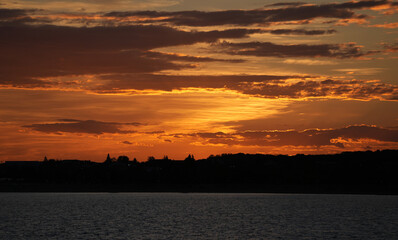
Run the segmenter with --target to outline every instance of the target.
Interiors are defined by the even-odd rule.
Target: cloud
[[[213,62],[218,61],[222,62],[237,63],[243,62],[243,60],[237,59],[218,59],[207,57],[203,57],[165,53],[150,51],[133,50],[100,52],[102,51],[76,52],[71,51],[67,52],[55,50],[48,52],[41,52],[43,49],[31,49],[27,51],[20,49],[11,52],[7,55],[0,56],[0,62],[2,63],[0,77],[0,84],[5,84],[14,86],[33,87],[44,87],[59,84],[53,81],[40,80],[40,78],[74,75],[97,74],[117,74],[140,73],[152,73],[164,70],[176,70],[195,67],[192,63]],[[29,56],[24,54],[30,53]]]
[[[98,121],[92,120],[86,120],[64,119],[59,119],[60,122],[54,123],[34,124],[22,126],[33,130],[46,133],[54,133],[58,134],[65,133],[83,133],[92,134],[115,133],[124,134],[137,132],[132,130],[124,130],[121,128],[128,126],[139,126],[143,124],[137,122],[129,123],[105,122]]]
[[[220,52],[233,55],[242,55],[264,57],[278,57],[282,58],[293,57],[323,57],[338,58],[342,59],[347,58],[356,58],[376,53],[378,51],[364,52],[362,51],[360,46],[353,43],[339,44],[320,44],[316,45],[302,44],[297,44],[283,45],[270,42],[253,42],[233,43],[224,41],[213,44],[214,47]]]
[[[126,25],[146,23],[159,24],[167,23],[178,26],[191,26],[195,27],[225,25],[245,26],[252,25],[268,25],[284,23],[301,24],[306,24],[317,18],[329,18],[341,20],[340,24],[358,23],[363,24],[370,16],[363,14],[356,14],[355,10],[369,9],[378,11],[383,10],[387,14],[392,14],[397,8],[396,2],[388,0],[365,0],[361,1],[351,1],[339,3],[315,4],[307,4],[300,2],[284,2],[271,4],[262,9],[242,10],[206,11],[178,11],[174,12],[156,11],[130,11],[134,9],[144,9],[137,6],[151,5],[143,2],[131,4],[129,1],[115,1],[118,3],[108,4],[113,1],[94,3],[92,1],[80,3],[81,7],[77,7],[76,2],[72,3],[72,7],[66,7],[69,2],[61,5],[58,3],[45,3],[46,10],[42,10],[43,7],[26,3],[22,4],[9,4],[6,6],[17,8],[15,9],[4,9],[3,13],[4,17],[1,24],[10,24],[36,22],[47,23],[78,24],[99,26],[104,25]],[[118,11],[106,12],[113,10],[115,5],[119,9],[126,9],[126,11]],[[22,10],[18,8],[29,8],[34,10]],[[92,10],[93,5],[97,10],[95,14]],[[0,20],[2,15],[0,8]]]
[[[294,98],[317,97],[330,97],[368,100],[373,99],[394,100],[398,94],[398,88],[396,85],[386,84],[378,82],[374,83],[369,83],[362,81],[355,80],[351,81],[326,80],[322,81],[306,80],[308,81],[300,81],[293,83],[282,83],[276,84],[270,83],[256,84],[251,86],[249,85],[240,89],[242,93],[268,98]]]
[[[29,11],[28,10],[20,9],[10,9],[0,8],[0,20],[2,20],[15,19],[15,18],[27,16]]]
[[[84,90],[97,93],[134,93],[141,90],[162,91],[170,91],[196,88],[213,89],[225,89],[235,91],[239,93],[264,98],[289,98],[293,99],[306,98],[329,98],[350,99],[369,100],[373,99],[388,100],[396,100],[398,97],[398,87],[394,85],[380,82],[381,81],[343,80],[327,79],[314,76],[276,75],[185,75],[169,75],[149,73],[131,73],[115,74],[111,73],[79,78],[75,81],[68,81],[56,80],[52,82],[53,86],[62,89],[75,89]]]
[[[290,21],[305,21],[312,20],[316,18],[358,19],[363,19],[369,16],[361,14],[357,14],[352,10],[369,9],[380,6],[391,5],[391,1],[387,0],[367,0],[362,1],[339,3],[321,4],[317,5],[313,4],[302,5],[300,2],[288,3],[282,3],[272,4],[271,7],[280,6],[287,6],[280,8],[270,8],[250,10],[229,10],[212,12],[194,11],[168,12],[149,11],[119,12],[112,12],[104,14],[105,17],[112,17],[128,19],[134,17],[145,17],[144,22],[154,23],[155,22],[167,22],[175,25],[196,26],[236,25],[269,24]]]
[[[4,84],[14,86],[32,87],[43,86],[56,86],[57,82],[41,80],[39,78],[73,75],[115,73],[147,73],[159,71],[167,69],[174,69],[174,70],[191,67],[189,64],[175,63],[171,60],[167,60],[167,56],[161,57],[160,52],[157,57],[143,51],[135,50],[127,51],[105,52],[77,52],[60,50],[56,50],[45,52],[44,49],[31,49],[27,51],[21,49],[10,52],[6,55],[0,56],[1,70],[0,77],[0,84]],[[185,60],[182,57],[181,61]]]
[[[230,145],[253,146],[331,146],[344,147],[344,142],[356,141],[362,139],[368,139],[385,142],[398,142],[398,130],[383,128],[374,126],[362,125],[357,126],[351,126],[335,129],[312,129],[301,131],[291,130],[277,131],[279,130],[267,131],[247,131],[231,133],[215,132],[217,133],[204,133],[180,134],[176,134],[177,137],[186,136],[193,138],[206,144],[223,144]]]
[[[380,28],[393,29],[398,28],[398,22],[392,22],[394,23],[389,23],[379,24],[369,25],[369,27],[376,27]]]
[[[222,62],[237,63],[241,63],[246,61],[242,59],[223,59],[207,57],[194,56],[184,55],[180,54],[166,53],[151,51],[147,51],[144,53],[146,57],[154,59],[163,59],[168,62],[172,61],[197,62]]]
[[[343,3],[337,4],[332,4],[330,5],[335,5],[335,7],[340,8],[357,9],[372,8],[380,6],[388,5],[392,3],[392,1],[390,0],[364,0],[360,1],[351,1]]]
[[[292,64],[310,65],[334,65],[338,64],[334,61],[321,60],[315,59],[287,59],[283,61],[283,63]]]
[[[151,134],[149,135],[156,134],[162,134],[166,132],[164,131],[159,130],[157,131],[143,132],[145,134]]]
[[[391,53],[398,52],[398,43],[386,44],[387,43],[383,44],[382,44],[384,48],[386,53]]]
[[[352,75],[376,75],[386,69],[384,68],[345,68],[341,69],[334,69],[334,71],[341,72]]]
[[[297,29],[274,29],[272,30],[263,30],[263,32],[270,33],[276,35],[317,35],[332,34],[337,32],[337,31],[333,29],[323,30],[315,30]]]
[[[22,25],[28,23],[42,22],[43,23],[49,23],[52,21],[49,19],[37,19],[33,16],[35,13],[40,11],[41,10],[33,9],[14,9],[0,8],[0,26],[9,26]]]
[[[105,75],[100,77],[105,83],[100,84],[101,79],[91,90],[99,93],[111,90],[115,92],[122,92],[126,90],[152,90],[169,91],[190,88],[200,88],[227,89],[236,91],[241,93],[258,97],[269,98],[304,98],[313,97],[322,98],[326,97],[352,99],[369,100],[373,99],[394,100],[398,97],[398,86],[379,82],[370,82],[358,80],[335,80],[331,79],[321,80],[315,80],[315,77],[309,76],[297,76],[259,75],[250,75],[198,76],[175,76],[171,75],[135,74],[133,75]]]
[[[42,0],[38,1],[26,0],[20,0],[18,1],[5,1],[4,5],[9,7],[20,8],[33,8],[50,10],[62,12],[68,11],[87,12],[110,11],[110,10],[121,9],[131,10],[151,8],[167,7],[179,4],[181,0],[94,0],[61,0],[57,1],[51,0]]]
[[[275,3],[264,6],[267,7],[274,7],[289,6],[298,6],[306,4],[305,2],[282,2],[280,3]]]
[[[292,101],[284,107],[278,110],[278,112],[269,116],[245,120],[240,120],[221,123],[224,126],[228,126],[237,131],[258,131],[278,129],[279,130],[285,130],[294,129],[298,131],[302,131],[306,129],[315,128],[323,129],[334,128],[339,128],[342,126],[347,126],[354,125],[359,123],[369,125],[387,126],[391,127],[397,125],[398,111],[386,111],[386,109],[394,109],[397,103],[392,101],[380,101],[376,100],[370,101],[345,100],[337,99],[329,99],[326,101],[313,100],[301,101]]]
[[[223,88],[235,90],[241,90],[246,86],[250,86],[254,83],[276,83],[283,80],[291,78],[303,78],[298,76],[259,75],[234,75],[214,76],[210,75],[192,76],[183,76],[151,74],[127,74],[123,75],[105,75],[100,77],[105,83],[91,90],[97,91],[113,89],[114,90],[121,90],[121,91],[130,89],[141,90],[148,90],[146,89],[168,91],[187,88]]]
[[[0,35],[5,37],[0,39],[0,84],[16,86],[45,86],[53,84],[39,78],[71,75],[125,73],[150,73],[165,70],[174,70],[195,67],[191,64],[185,64],[180,62],[206,62],[213,61],[240,62],[242,60],[212,59],[214,58],[161,53],[149,50],[156,48],[171,46],[188,45],[200,42],[213,42],[221,38],[242,38],[259,31],[251,29],[237,29],[217,31],[196,31],[188,32],[164,26],[153,26],[149,25],[113,27],[95,27],[91,28],[42,25],[35,26],[20,25],[16,26],[0,26]]]
[[[74,27],[47,25],[31,26],[23,25],[14,27],[4,26],[0,28],[0,34],[7,34],[7,38],[2,38],[1,43],[6,44],[8,48],[19,47],[29,41],[29,49],[33,48],[37,49],[43,46],[51,50],[58,49],[88,52],[96,50],[106,51],[130,49],[150,50],[156,48],[183,45],[188,45],[201,42],[213,42],[221,38],[244,38],[250,34],[257,33],[261,30],[255,29],[237,29],[205,31],[184,31],[165,26],[145,25],[124,26],[94,27],[89,28],[85,27]]]
[[[6,5],[10,8],[14,7],[16,9],[5,9],[3,15],[7,18],[2,18],[6,23],[41,22],[46,23],[64,21],[71,23],[75,23],[101,25],[105,24],[116,25],[144,23],[168,23],[179,26],[206,26],[229,25],[245,26],[250,25],[270,25],[284,22],[299,23],[297,24],[307,23],[317,18],[333,18],[343,20],[363,20],[370,17],[363,14],[356,14],[353,10],[358,10],[365,9],[394,11],[396,3],[388,0],[367,0],[363,1],[352,1],[340,3],[316,4],[307,4],[300,2],[284,2],[271,4],[262,9],[244,10],[202,11],[180,11],[174,12],[152,11],[131,11],[135,9],[145,9],[145,6],[153,6],[160,3],[157,1],[149,2],[141,1],[132,3],[128,1],[113,1],[94,3],[92,1],[84,2],[64,2],[63,4],[47,2],[45,5],[46,10],[20,10],[20,8],[43,9],[44,6],[25,2]],[[121,11],[105,12],[114,10],[116,5],[118,9],[126,9],[126,11]],[[31,14],[35,11],[43,14]],[[175,0],[168,3],[176,4]],[[0,8],[0,20],[2,15]],[[73,14],[68,14],[69,10]]]

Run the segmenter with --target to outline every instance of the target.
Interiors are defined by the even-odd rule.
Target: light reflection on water
[[[0,193],[0,239],[398,239],[398,196],[338,195],[261,194],[165,193]]]

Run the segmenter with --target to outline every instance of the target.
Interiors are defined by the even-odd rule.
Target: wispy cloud
[[[8,37],[0,38],[0,84],[16,86],[44,86],[50,84],[39,78],[70,75],[124,73],[149,73],[169,69],[175,70],[194,67],[193,65],[180,62],[203,62],[214,61],[241,62],[237,60],[213,59],[215,58],[172,54],[149,51],[155,48],[173,46],[188,45],[200,42],[213,42],[221,38],[242,38],[259,31],[250,29],[236,29],[216,31],[184,31],[169,27],[145,25],[139,26],[111,27],[98,27],[90,28],[43,25],[35,26],[22,25],[18,26],[0,26],[0,35]]]
[[[297,44],[283,45],[270,42],[253,42],[235,43],[224,41],[212,45],[221,52],[233,55],[242,55],[264,57],[279,57],[283,58],[292,57],[321,57],[338,58],[342,59],[347,58],[355,58],[364,56],[378,52],[379,51],[373,51],[363,52],[360,46],[356,45],[355,43],[337,44],[319,44],[315,45],[305,44]]]
[[[315,35],[319,35],[332,34],[338,32],[334,29],[322,30],[317,30],[299,29],[273,29],[271,30],[262,30],[262,32],[264,32],[276,35],[308,35],[310,36]]]
[[[336,65],[337,63],[338,62],[328,60],[324,60],[310,59],[287,59],[283,61],[283,63],[292,64],[309,65]]]
[[[376,27],[380,28],[393,29],[398,28],[398,22],[392,22],[394,23],[389,23],[379,24],[369,25],[369,27]]]
[[[352,126],[336,129],[312,129],[301,131],[290,130],[280,131],[276,130],[272,131],[249,131],[230,133],[219,132],[209,133],[193,133],[184,135],[203,142],[205,144],[215,144],[236,145],[249,146],[247,145],[258,146],[336,146],[344,149],[344,140],[347,142],[363,139],[369,139],[386,142],[398,143],[398,130],[382,128],[374,126],[361,125],[359,126]],[[175,134],[176,137],[185,136],[180,134]]]
[[[193,11],[169,12],[147,11],[123,12],[111,12],[103,15],[109,17],[127,18],[136,17],[145,17],[145,22],[167,22],[175,25],[196,26],[236,25],[271,24],[280,22],[312,20],[318,18],[354,19],[363,19],[369,16],[362,14],[357,14],[352,10],[371,9],[380,6],[390,5],[393,3],[388,0],[367,0],[365,1],[356,1],[339,3],[321,4],[310,4],[304,5],[299,2],[287,3],[280,3],[269,5],[265,9],[247,10],[230,10],[213,12]]]
[[[168,91],[191,88],[203,88],[226,89],[233,90],[248,95],[265,98],[292,98],[292,99],[313,97],[314,98],[322,98],[326,97],[335,98],[350,99],[369,100],[373,99],[390,100],[396,100],[398,96],[398,87],[391,84],[382,83],[378,81],[344,80],[336,80],[330,79],[320,80],[316,80],[316,77],[304,76],[251,75],[209,76],[183,76],[161,75],[150,75],[107,75],[100,77],[106,80],[112,80],[91,90],[100,92],[112,89],[115,92],[132,89],[141,90],[149,89],[153,90]]]
[[[104,122],[92,120],[87,120],[65,119],[59,119],[60,122],[52,123],[34,124],[22,126],[33,130],[46,133],[54,133],[58,134],[65,133],[83,133],[92,134],[115,133],[124,134],[137,132],[133,130],[123,130],[123,127],[130,126],[139,126],[143,124],[137,122],[129,123],[108,122]]]
[[[33,8],[40,9],[44,8],[48,10],[59,11],[66,11],[66,10],[78,12],[91,12],[106,11],[110,11],[118,9],[135,10],[139,9],[164,7],[171,6],[179,4],[182,0],[98,0],[94,1],[90,0],[58,0],[60,1],[46,0],[35,1],[29,0],[20,0],[18,1],[9,1],[4,3],[5,6],[11,8]]]

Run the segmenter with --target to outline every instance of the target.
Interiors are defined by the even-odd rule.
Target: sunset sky
[[[143,161],[149,156],[182,159],[192,153],[197,159],[220,153],[311,154],[337,153],[344,151],[398,149],[398,2],[389,0],[347,1],[331,1],[325,0],[292,2],[263,0],[61,0],[2,0],[0,6],[0,160],[40,160],[44,158],[104,161],[108,153],[114,157],[123,155]]]

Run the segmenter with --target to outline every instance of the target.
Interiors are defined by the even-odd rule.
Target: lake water
[[[338,195],[263,194],[163,193],[0,193],[0,239],[398,239],[398,196]]]

